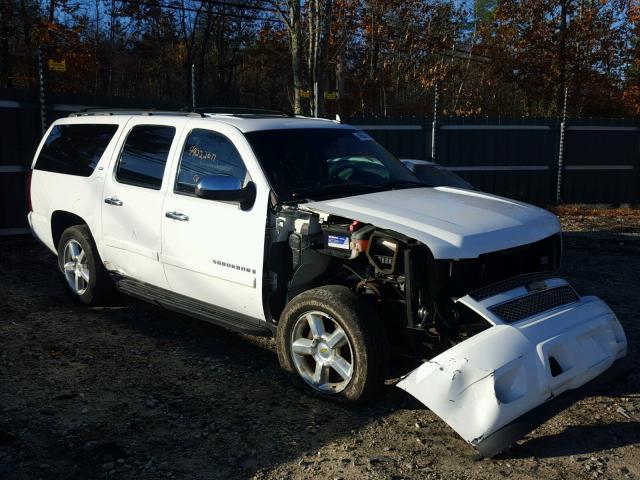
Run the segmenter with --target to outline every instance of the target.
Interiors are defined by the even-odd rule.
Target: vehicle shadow
[[[563,423],[579,421],[580,425],[570,425],[560,432],[546,435],[537,429],[496,457],[502,459],[531,458],[529,457],[544,458],[591,454],[600,451],[640,443],[640,430],[636,412],[624,409],[630,399],[637,397],[640,393],[640,386],[636,368],[604,385],[579,400],[584,401],[580,406],[570,407]],[[552,418],[561,413],[562,409],[556,411]],[[622,420],[611,420],[612,416]],[[572,412],[576,412],[577,416],[572,416]]]
[[[531,458],[529,457],[544,458],[559,457],[575,455],[590,455],[596,452],[640,443],[640,422],[635,421],[602,424],[582,425],[573,425],[568,427],[560,433],[532,438],[500,455],[499,458],[504,459]],[[602,435],[602,429],[606,429],[607,436]]]

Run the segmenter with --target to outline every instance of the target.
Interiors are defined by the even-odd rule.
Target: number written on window
[[[198,180],[204,176],[211,175],[222,175],[236,178],[244,185],[248,180],[247,171],[239,153],[231,141],[226,137],[216,132],[202,129],[194,129],[188,136],[182,154],[176,180],[175,191],[177,192],[193,194]]]

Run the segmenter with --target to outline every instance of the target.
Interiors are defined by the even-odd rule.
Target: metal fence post
[[[556,202],[558,205],[561,201],[562,192],[563,168],[564,158],[565,142],[566,118],[568,88],[565,86],[562,119],[560,126],[559,151],[558,156],[558,166],[556,186]]]
[[[434,88],[434,97],[433,116],[431,136],[431,160],[435,162],[436,160],[436,140],[437,122],[438,100],[438,85],[436,84]]]
[[[318,89],[318,82],[316,81],[313,86],[313,101],[312,110],[313,108],[312,116],[316,118],[318,118],[319,114],[318,113],[318,104],[319,106],[318,94],[319,90]]]
[[[43,136],[47,129],[46,107],[45,96],[44,73],[42,50],[42,46],[38,46],[38,72],[40,96],[40,106],[41,128],[41,133]]]
[[[194,110],[195,112],[196,104],[196,94],[195,73],[195,64],[192,63],[191,68],[191,86],[192,106],[192,110]]]

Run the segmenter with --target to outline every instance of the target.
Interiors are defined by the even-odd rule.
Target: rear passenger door
[[[119,153],[113,162],[104,185],[102,209],[102,224],[104,251],[103,260],[108,269],[114,270],[123,275],[162,288],[167,288],[167,283],[160,260],[161,238],[161,212],[164,193],[169,182],[166,172],[184,119],[163,119],[133,118],[127,125],[118,149]]]
[[[168,189],[162,211],[163,233],[162,257],[168,282],[172,291],[232,312],[250,322],[264,319],[262,296],[262,272],[267,214],[268,188],[262,172],[244,135],[234,127],[206,119],[190,121],[183,134],[172,175],[173,180]],[[243,211],[237,203],[205,199],[195,196],[195,184],[204,175],[220,175],[232,177],[244,186],[251,180],[256,184],[256,201],[250,209]]]

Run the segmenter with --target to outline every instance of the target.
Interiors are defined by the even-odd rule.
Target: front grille
[[[489,308],[489,311],[506,323],[513,323],[552,309],[567,304],[575,302],[579,300],[578,296],[571,286],[564,286],[538,292],[510,301],[494,306]]]
[[[506,292],[513,289],[526,286],[532,283],[558,277],[552,272],[538,272],[540,273],[535,273],[523,275],[509,279],[505,281],[492,284],[473,291],[468,294],[473,299],[478,302],[498,294]]]

